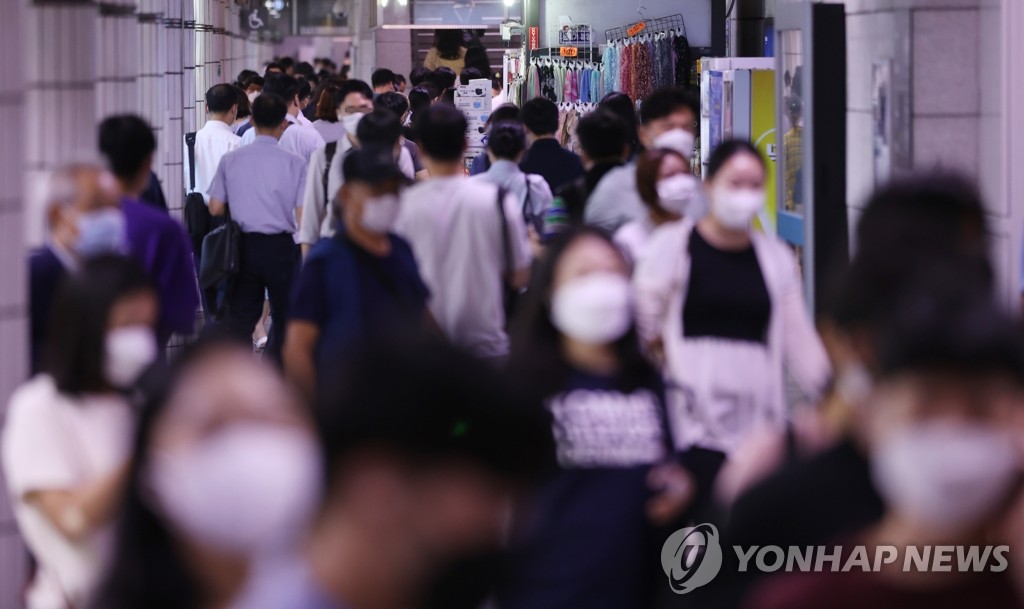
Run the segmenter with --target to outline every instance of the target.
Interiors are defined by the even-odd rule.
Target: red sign
[[[565,57],[578,57],[578,47],[560,47],[560,56]]]
[[[535,26],[529,28],[529,50],[535,50],[540,48],[540,36],[539,27]]]
[[[641,32],[646,28],[646,22],[641,21],[628,29],[627,33],[629,37],[635,36]]]

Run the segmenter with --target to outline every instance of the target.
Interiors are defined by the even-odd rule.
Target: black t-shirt
[[[652,526],[645,515],[645,505],[652,495],[645,480],[651,467],[669,458],[670,443],[663,405],[663,390],[658,379],[638,389],[626,389],[615,379],[572,372],[565,391],[549,399],[559,462],[559,472],[541,491],[517,522],[514,567],[508,583],[497,597],[499,609],[623,609],[646,608],[664,578],[660,571],[660,548],[668,534]]]
[[[691,261],[689,285],[683,310],[683,334],[688,338],[711,337],[766,344],[772,304],[753,246],[737,251],[726,251],[715,248],[702,237],[699,230],[694,229],[689,242]]]

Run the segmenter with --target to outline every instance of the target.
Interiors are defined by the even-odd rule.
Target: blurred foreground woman
[[[880,609],[950,609],[968,607],[1008,609],[1021,607],[1024,599],[1015,592],[1007,570],[1017,562],[1020,539],[1007,534],[1008,524],[1019,517],[1024,466],[1022,459],[1024,440],[1024,345],[1019,328],[1003,315],[984,290],[965,290],[963,278],[945,269],[926,286],[906,294],[880,335],[879,378],[857,416],[862,420],[872,479],[886,507],[880,522],[837,541],[843,544],[842,570],[781,575],[767,583],[749,606],[758,609],[871,608]],[[867,565],[847,568],[856,546],[866,546]],[[879,548],[889,548],[897,557],[887,565],[877,562]],[[908,558],[925,555],[923,567]]]
[[[554,240],[531,288],[514,333],[512,371],[544,399],[552,417],[560,471],[544,486],[535,502],[518,514],[513,540],[518,559],[498,603],[502,609],[551,609],[578,607],[615,609],[649,607],[656,592],[664,587],[664,578],[656,578],[660,549],[669,531],[660,528],[675,523],[691,499],[692,485],[686,472],[673,462],[674,450],[666,415],[663,384],[657,371],[642,357],[634,325],[633,294],[627,262],[608,236],[596,229],[577,229]]]
[[[260,578],[264,565],[294,551],[319,501],[321,469],[317,445],[309,417],[273,370],[253,358],[248,345],[214,342],[202,344],[178,361],[166,394],[155,399],[142,415],[134,449],[112,560],[94,606],[104,609],[214,609],[234,606]]]
[[[39,565],[27,593],[26,604],[29,609],[62,609],[81,605],[89,595],[110,550],[111,523],[124,482],[135,417],[127,395],[144,370],[157,359],[156,324],[159,316],[157,295],[140,268],[127,258],[102,256],[91,259],[66,279],[58,292],[44,372],[21,387],[12,397],[2,438],[3,467],[20,532]]]

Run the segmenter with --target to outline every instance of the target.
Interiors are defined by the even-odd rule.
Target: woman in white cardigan
[[[688,219],[659,228],[653,235],[648,252],[635,271],[640,332],[648,350],[662,360],[672,393],[669,412],[678,450],[705,449],[726,456],[738,449],[751,431],[765,425],[782,428],[788,416],[785,397],[784,365],[808,399],[816,399],[827,383],[830,372],[828,358],[805,305],[800,274],[792,252],[783,242],[752,229],[751,222],[764,205],[765,162],[748,142],[723,142],[713,153],[709,165],[710,214],[696,222]]]

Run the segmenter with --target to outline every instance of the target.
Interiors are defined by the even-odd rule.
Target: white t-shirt
[[[195,179],[195,192],[202,193],[205,200],[209,203],[209,189],[221,159],[226,154],[240,147],[242,138],[234,134],[230,126],[220,121],[210,119],[204,126],[196,132],[194,150],[196,164]],[[192,192],[188,148],[187,144],[183,144],[184,182],[186,192]]]
[[[653,222],[648,217],[631,221],[619,228],[614,234],[613,239],[623,252],[630,264],[634,266],[640,262],[645,255],[650,238],[655,228]]]
[[[40,374],[18,389],[11,398],[5,427],[2,434],[2,464],[17,523],[28,546],[39,563],[39,570],[28,594],[28,609],[65,609],[69,598],[76,607],[83,605],[104,565],[110,548],[112,528],[105,527],[81,542],[73,543],[63,536],[39,508],[23,501],[28,492],[42,490],[70,490],[109,474],[129,458],[135,419],[129,405],[122,397],[90,395],[77,398],[59,393],[51,377]]]
[[[450,341],[482,357],[500,357],[508,354],[509,342],[504,328],[503,281],[505,262],[502,228],[497,206],[498,188],[486,182],[458,177],[433,178],[407,190],[403,197],[401,211],[394,231],[410,242],[422,276],[431,291],[430,310]],[[528,268],[531,260],[527,234],[516,197],[509,194],[503,203],[509,234],[513,266],[516,271]]]

